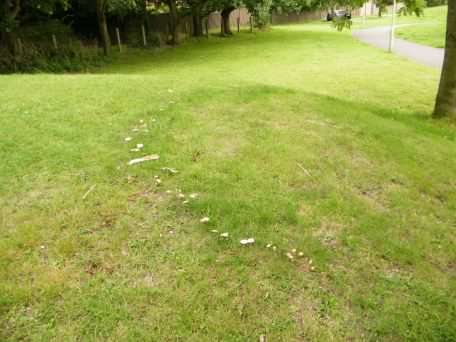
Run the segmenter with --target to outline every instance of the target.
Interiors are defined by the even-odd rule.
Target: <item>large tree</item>
[[[13,54],[15,52],[16,42],[16,33],[20,28],[23,18],[32,13],[40,13],[40,15],[49,15],[53,13],[57,4],[61,4],[64,8],[68,5],[68,0],[0,0],[0,44],[4,44]]]
[[[220,31],[222,36],[228,36],[232,35],[230,24],[230,15],[235,9],[241,5],[240,0],[209,0],[209,8],[215,11],[215,10],[220,12],[221,18],[220,27]]]
[[[207,0],[187,0],[186,2],[189,7],[192,18],[193,28],[193,36],[198,37],[203,36],[203,18],[207,17],[214,9],[212,7],[214,4],[214,2]]]
[[[382,17],[382,14],[387,10],[388,6],[389,6],[393,4],[393,0],[376,0],[376,2],[375,3],[378,9],[378,16],[381,17]]]
[[[446,117],[456,121],[456,1],[452,0],[448,2],[447,28],[446,37],[446,42],[444,62],[441,74],[441,78],[433,116],[437,118]]]
[[[224,7],[221,12],[221,35],[224,36],[228,35],[232,35],[231,27],[230,22],[230,17],[231,13],[237,8],[233,5],[231,4]]]
[[[107,23],[106,14],[108,6],[108,0],[96,0],[96,10],[98,22],[99,33],[102,43],[104,53],[107,57],[110,53],[111,47],[111,43]]]
[[[245,3],[249,11],[254,19],[254,25],[261,30],[266,29],[270,25],[271,21],[271,17],[273,5],[273,0],[245,0]]]
[[[77,3],[81,7],[91,12],[95,11],[97,17],[99,38],[101,39],[103,50],[105,55],[109,55],[111,50],[111,41],[108,26],[108,16],[121,18],[129,14],[144,14],[146,10],[146,5],[144,0],[71,0],[73,4]]]
[[[166,3],[169,9],[170,37],[171,38],[167,41],[171,45],[177,45],[178,43],[178,27],[180,19],[178,9],[177,1],[175,0],[166,0]]]
[[[21,9],[21,4],[20,0],[4,0],[3,4],[0,8],[0,34],[1,32],[0,42],[6,45],[10,52],[14,53],[14,49],[15,45],[13,33],[15,27],[17,23],[16,19],[18,16]]]

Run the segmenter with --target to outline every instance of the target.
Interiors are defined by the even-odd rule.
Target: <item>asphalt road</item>
[[[441,69],[443,64],[444,53],[444,49],[435,48],[422,45],[396,38],[395,41],[394,53],[422,64]],[[353,36],[362,41],[369,44],[388,51],[389,43],[389,38],[390,26],[386,27],[379,27],[367,29],[357,30],[353,32]]]

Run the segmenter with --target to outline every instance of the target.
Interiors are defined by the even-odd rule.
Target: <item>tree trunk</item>
[[[11,32],[7,31],[9,32],[2,32],[0,36],[0,43],[5,46],[8,52],[12,55],[16,55],[17,50],[16,47],[17,47],[16,42],[16,37],[15,33]]]
[[[442,70],[440,84],[433,116],[436,118],[447,117],[456,120],[456,1],[448,1],[448,10],[447,25],[446,42],[444,62]]]
[[[21,0],[4,0],[4,3],[1,9],[1,13],[6,19],[10,20],[14,20],[18,15],[20,11],[21,7]]]
[[[98,21],[99,30],[99,34],[102,42],[104,54],[105,56],[109,56],[110,54],[111,47],[111,43],[107,25],[106,16],[106,0],[96,0],[97,17]]]
[[[170,27],[170,31],[171,37],[168,42],[168,44],[173,45],[177,45],[178,43],[178,25],[179,21],[176,2],[175,0],[167,0],[168,8],[169,6]]]
[[[235,10],[235,7],[231,6],[231,7],[224,8],[221,13],[221,35],[223,36],[232,35],[232,33],[230,25],[230,15],[233,10]]]
[[[202,37],[203,35],[203,24],[201,14],[201,8],[198,6],[192,7],[193,30],[193,36],[198,37]]]
[[[21,9],[21,0],[6,0],[0,9],[1,9],[1,17],[5,18],[5,22],[8,24],[12,24],[18,16]],[[0,32],[0,43],[4,44],[7,48],[10,53],[14,55],[16,54],[16,35],[12,27],[7,27],[4,28],[3,32]]]

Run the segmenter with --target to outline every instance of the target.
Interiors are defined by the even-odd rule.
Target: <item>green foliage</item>
[[[263,30],[267,28],[270,24],[271,20],[271,12],[274,7],[274,0],[244,0],[244,4],[252,15],[254,19],[254,24],[258,29]],[[282,5],[286,3],[285,0]]]
[[[23,41],[27,41],[42,45],[50,44],[52,35],[55,35],[58,41],[59,42],[63,42],[65,45],[70,39],[75,39],[75,35],[72,31],[70,26],[63,24],[60,20],[52,19],[38,22],[33,24],[29,24],[22,26],[18,35]]]
[[[392,0],[376,0],[375,3],[378,8],[378,13],[380,17],[382,13],[385,12],[388,6],[393,5],[394,1]]]
[[[140,0],[106,0],[106,10],[108,15],[114,16],[123,17],[129,14],[134,13],[139,13],[146,10],[146,6],[144,1]],[[83,10],[94,13],[96,8],[94,0],[73,0],[73,5],[77,4],[79,10]]]
[[[64,8],[68,8],[70,0],[24,0],[21,5],[23,10],[28,11],[32,10],[43,13],[44,14],[51,15],[53,14],[56,7],[58,5],[62,6]]]
[[[399,14],[406,15],[411,15],[422,16],[425,6],[425,0],[403,0],[404,7],[399,10]],[[336,29],[340,31],[351,28],[353,24],[351,20],[344,18],[336,18],[333,20],[333,24]],[[343,4],[347,7],[355,7],[360,6],[360,0],[342,0],[340,1],[332,2],[332,4],[336,4],[340,6]],[[393,0],[377,0],[376,3],[379,8],[379,14],[385,11],[387,7],[393,4]],[[325,2],[326,5],[330,2]]]
[[[365,0],[312,0],[312,5],[318,7],[327,9],[337,7],[344,7],[348,9],[353,8],[360,7],[364,4]]]
[[[344,16],[345,17],[334,17],[332,20],[332,22],[334,26],[338,31],[342,31],[345,29],[351,29],[353,23],[352,20]]]
[[[312,0],[274,0],[272,4],[272,8],[275,12],[280,13],[299,13],[303,11],[313,9],[317,7],[317,3]]]
[[[117,15],[115,16],[123,17],[131,13],[137,13],[145,9],[145,2],[140,0],[108,0],[108,13],[112,15]]]
[[[160,47],[162,44],[162,39],[160,33],[156,32],[150,32],[148,36],[148,45],[154,47]]]
[[[186,4],[190,6],[197,5],[202,3],[204,4],[205,12],[208,14],[213,11],[222,11],[223,9],[232,7],[237,8],[243,4],[244,4],[252,11],[258,0],[244,0],[244,3],[240,0],[210,0],[206,1],[202,0],[188,0],[182,3],[183,7]]]
[[[6,17],[2,17],[4,18],[0,18],[0,32],[12,32],[16,30],[18,26],[18,21],[14,19],[16,18]]]
[[[73,47],[68,45],[64,46],[59,46],[58,50],[54,50],[48,46],[42,46],[30,43],[26,43],[22,45],[22,51],[14,55],[3,49],[0,50],[0,74],[13,73],[13,72],[22,73],[49,72],[55,73],[70,72],[77,72],[84,71],[92,67],[100,66],[108,60],[103,57],[93,48],[89,48]]]
[[[271,20],[271,11],[272,1],[274,0],[260,0],[262,1],[258,1],[258,2],[254,8],[254,12],[253,13],[255,20],[255,25],[258,29],[263,30],[267,28],[270,24]]]
[[[399,13],[403,15],[412,15],[414,14],[419,17],[419,16],[423,15],[424,8],[426,7],[426,3],[425,0],[403,0],[404,7],[400,9]]]
[[[16,14],[12,13],[13,7],[9,8],[7,6],[6,10],[0,10],[0,32],[12,32],[16,31],[20,26],[20,22],[22,17],[27,16],[32,16],[35,14],[45,15],[49,16],[53,14],[55,9],[58,4],[61,8],[66,9],[69,7],[69,0],[23,0],[18,2],[20,11]],[[21,16],[17,15],[21,13]]]
[[[23,72],[64,72],[81,71],[85,70],[89,67],[99,65],[104,62],[95,49],[82,47],[68,25],[63,24],[57,20],[48,20],[38,23],[22,26],[14,38],[15,42],[15,54],[5,49],[0,49],[0,73]],[[52,38],[53,34],[56,38],[58,46],[57,51],[53,45]]]

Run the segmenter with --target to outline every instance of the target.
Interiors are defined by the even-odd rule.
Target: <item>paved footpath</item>
[[[394,53],[422,64],[441,69],[443,64],[444,53],[444,49],[434,48],[414,43],[401,39],[396,38],[395,41]],[[380,27],[367,29],[357,30],[353,32],[353,36],[362,41],[369,44],[388,51],[390,27],[387,27]]]

